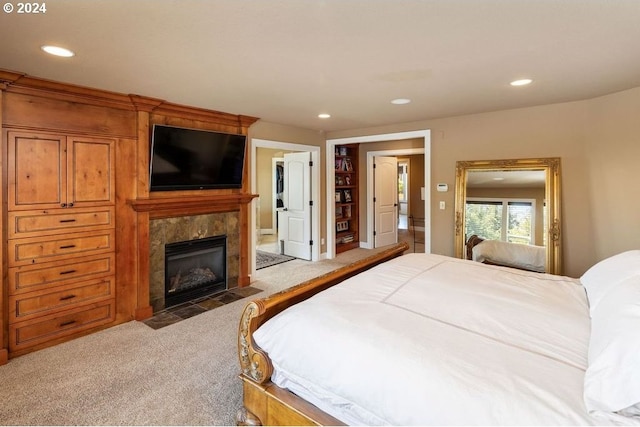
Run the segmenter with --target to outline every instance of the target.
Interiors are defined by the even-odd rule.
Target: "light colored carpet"
[[[335,258],[314,263],[297,259],[258,271],[252,286],[264,290],[262,292],[157,330],[152,329],[140,322],[132,321],[94,334],[10,360],[8,364],[0,367],[0,424],[7,425],[235,425],[235,413],[242,405],[242,393],[237,356],[237,328],[242,309],[249,300],[266,296],[369,255],[373,251],[355,248]]]

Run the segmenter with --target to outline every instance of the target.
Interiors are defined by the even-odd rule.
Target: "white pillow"
[[[588,367],[585,374],[584,389],[585,405],[589,411],[623,412],[640,403],[640,274],[626,279],[609,290],[592,312],[591,331],[588,356]]]
[[[630,250],[603,260],[594,265],[581,276],[580,280],[586,291],[588,297],[591,313],[608,292],[612,288],[629,277],[636,275],[640,275],[640,250]]]

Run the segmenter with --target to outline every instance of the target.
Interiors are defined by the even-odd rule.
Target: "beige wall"
[[[421,198],[421,187],[424,187],[424,155],[421,154],[417,155],[406,156],[409,160],[409,174],[410,178],[409,195],[409,214],[419,218],[424,218],[424,202]]]
[[[594,99],[587,103],[586,143],[584,148],[587,153],[585,186],[588,188],[589,198],[577,208],[576,215],[585,215],[590,221],[590,227],[584,235],[572,235],[577,244],[593,246],[594,260],[602,259],[625,250],[640,249],[640,186],[638,177],[640,166],[640,87],[632,90]]]
[[[577,277],[593,264],[607,256],[626,250],[640,247],[640,228],[637,223],[640,209],[640,188],[634,175],[640,158],[640,87],[631,90],[589,100],[494,112],[365,129],[327,133],[329,139],[427,129],[431,129],[431,192],[432,198],[431,219],[432,252],[452,256],[454,252],[454,201],[455,163],[459,160],[474,160],[541,157],[560,157],[562,164],[561,192],[564,271],[569,276]],[[440,182],[449,184],[450,191],[444,193],[437,193],[434,186]],[[446,201],[446,210],[437,209],[440,200]]]

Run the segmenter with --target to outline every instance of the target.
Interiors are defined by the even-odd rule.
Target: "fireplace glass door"
[[[227,289],[226,264],[226,236],[216,236],[207,238],[174,243],[165,245],[165,308],[193,299]]]

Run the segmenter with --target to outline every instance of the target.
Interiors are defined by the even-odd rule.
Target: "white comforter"
[[[546,272],[546,248],[543,246],[538,246],[512,243],[495,240],[484,240],[472,248],[472,260],[480,262],[487,261],[503,265],[515,267],[533,271],[542,272]]]
[[[263,325],[254,335],[255,342],[270,355],[276,371],[271,380],[280,387],[287,388],[348,424],[384,425],[495,425],[604,424],[607,420],[590,418],[583,403],[583,384],[589,336],[589,314],[584,290],[576,279],[515,270],[435,255],[408,254],[367,271],[284,311]]]

